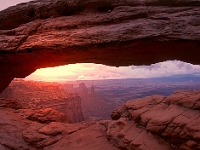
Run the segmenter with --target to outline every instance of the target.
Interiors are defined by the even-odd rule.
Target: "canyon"
[[[0,111],[1,115],[0,126],[0,147],[2,150],[13,149],[19,150],[32,149],[36,149],[53,150],[57,149],[61,150],[68,149],[82,149],[80,150],[93,149],[100,150],[104,148],[111,150],[153,150],[157,149],[170,150],[196,150],[200,149],[199,140],[199,134],[200,130],[199,125],[199,110],[200,90],[182,90],[180,91],[176,91],[169,96],[155,95],[128,101],[113,111],[111,115],[111,120],[102,120],[94,122],[90,122],[70,123],[64,115],[52,109],[45,109],[34,111],[30,109],[22,109],[17,107],[17,102],[15,101],[3,99],[0,100]]]
[[[73,85],[66,85],[62,87],[61,85],[55,83],[41,82],[28,81],[18,80],[14,80],[7,89],[3,91],[0,95],[1,98],[12,99],[16,101],[20,104],[23,109],[27,109],[29,108],[37,110],[38,109],[47,108],[51,108],[63,113],[64,114],[69,118],[70,122],[75,122],[73,123],[84,121],[83,117],[81,103],[81,99],[73,90]]]
[[[200,44],[200,4],[199,0],[127,0],[57,0],[53,1],[47,0],[37,0],[27,3],[23,3],[0,11],[0,92],[6,89],[14,78],[24,78],[39,68],[77,63],[95,63],[116,66],[139,65],[146,65],[167,60],[180,60],[194,64],[200,64],[199,54]],[[184,90],[176,91],[169,96],[155,95],[123,102],[118,108],[111,113],[111,120],[102,120],[91,122],[87,122],[81,121],[82,116],[78,115],[79,120],[74,120],[69,116],[74,115],[74,111],[80,113],[80,105],[77,106],[78,110],[70,111],[66,109],[68,116],[51,108],[43,108],[39,109],[23,108],[23,105],[11,99],[0,99],[0,112],[1,116],[0,123],[0,149],[5,150],[11,149],[20,150],[35,149],[58,150],[67,149],[95,149],[100,150],[104,149],[115,150],[119,149],[132,150],[153,150],[157,149],[170,150],[196,150],[200,149],[199,140],[199,133],[200,129],[199,120],[199,90]],[[68,97],[73,100],[70,104],[74,105],[74,98],[79,102],[79,95],[73,94]],[[93,92],[85,94],[91,96]],[[85,85],[80,85],[83,89]],[[80,122],[75,124],[70,122]]]
[[[73,149],[95,149],[99,150],[103,148],[111,150],[123,149],[128,150],[153,150],[158,149],[175,150],[173,149],[187,150],[200,149],[199,140],[198,136],[200,129],[198,124],[200,92],[199,90],[179,90],[172,92],[172,90],[179,89],[195,89],[200,88],[200,77],[187,75],[175,76],[162,78],[144,79],[98,80],[72,81],[64,83],[56,83],[36,81],[25,81],[22,79],[14,79],[11,83],[0,95],[0,112],[2,118],[0,122],[1,129],[0,132],[0,145],[3,150],[12,149],[20,150],[31,149],[38,149],[51,150],[57,149],[61,150],[66,148]],[[140,98],[128,100],[132,96]],[[157,95],[163,92],[167,96],[161,95]]]
[[[43,1],[37,0],[27,3],[25,3],[5,9],[0,12],[0,67],[1,71],[0,76],[0,91],[4,90],[14,78],[24,78],[39,68],[78,63],[95,63],[115,66],[140,65],[146,65],[167,60],[180,60],[196,64],[200,64],[199,57],[199,46],[200,33],[199,29],[200,21],[200,2],[197,0],[187,1],[189,0],[142,0],[128,0],[124,1],[120,0],[78,0],[74,1],[70,0],[57,0],[53,1],[45,0]]]

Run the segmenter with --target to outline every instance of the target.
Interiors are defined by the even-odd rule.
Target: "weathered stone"
[[[20,105],[21,104],[16,101],[11,99],[8,99],[0,98],[0,107],[4,107],[16,109],[20,109],[23,107]]]
[[[45,147],[53,144],[60,140],[62,137],[62,135],[56,135],[49,137],[51,136],[47,136],[39,133],[38,132],[35,127],[31,127],[33,128],[28,128],[27,130],[23,131],[22,135],[25,141],[30,145],[32,145],[36,147],[37,148],[43,148]]]
[[[76,122],[80,122],[84,120],[82,110],[81,103],[81,99],[78,95],[74,90],[73,85],[66,85],[55,83],[31,81],[26,81],[19,79],[17,79],[12,81],[8,87],[0,94],[0,98],[12,99],[10,103],[9,101],[10,106],[12,102],[12,108],[19,109],[19,108],[28,109],[34,109],[51,108],[61,112],[66,115],[69,119],[69,121],[74,123]],[[8,105],[8,100],[4,102],[4,101],[0,99],[0,106],[3,106],[4,103]]]
[[[164,141],[162,142],[160,141],[155,137],[151,134],[147,132],[144,128],[137,127],[134,122],[122,119],[121,119],[117,121],[113,121],[109,122],[108,127],[107,135],[111,142],[119,148],[121,149],[132,150],[154,150],[156,149],[169,150],[171,149],[169,145],[165,142]]]
[[[145,143],[145,138],[149,137],[147,136],[146,132],[150,132],[153,140],[154,138],[157,140],[161,139],[165,144],[164,148],[167,148],[165,142],[169,142],[172,146],[173,145],[177,148],[186,150],[199,149],[200,131],[200,126],[199,121],[200,114],[199,110],[193,108],[199,99],[200,90],[190,91],[185,90],[181,91],[176,91],[171,95],[167,97],[161,96],[149,96],[144,98],[133,100],[127,101],[124,106],[125,107],[123,112],[119,109],[117,109],[112,113],[117,114],[121,113],[121,117],[116,121],[111,121],[108,126],[108,131],[107,135],[111,140],[117,147],[130,147],[132,142],[133,149],[137,149],[138,148],[145,149],[145,147],[139,147],[142,145],[147,145],[152,143],[150,142]],[[142,135],[143,140],[138,140],[139,143],[135,142],[140,138],[135,134],[139,132],[140,133],[146,133]],[[136,129],[141,131],[135,132]],[[170,149],[174,149],[170,145]],[[126,135],[129,137],[125,139]],[[153,144],[156,146],[159,144]],[[163,149],[162,147],[157,149]],[[131,129],[134,127],[135,129]],[[128,136],[130,132],[130,136]]]
[[[27,118],[27,119],[40,122],[44,123],[55,122],[70,122],[67,116],[62,113],[57,111],[50,108],[44,108],[46,109],[42,109],[33,111],[33,113],[29,114]]]
[[[98,63],[115,66],[126,65],[145,65],[167,60],[180,60],[196,64],[200,64],[199,57],[199,47],[200,33],[199,29],[200,21],[200,2],[196,0],[191,1],[183,0],[179,1],[175,0],[157,0],[129,1],[113,0],[109,1],[105,0],[81,0],[73,1],[69,0],[41,1],[38,0],[8,8],[0,12],[0,67],[1,71],[0,76],[1,83],[0,92],[8,85],[13,78],[18,77],[24,77],[30,74],[38,68],[50,66],[65,65],[71,63]]]
[[[45,150],[52,150],[56,149],[63,150],[68,149],[73,150],[77,150],[79,149],[84,150],[88,150],[92,149],[99,150],[105,149],[112,150],[118,150],[118,148],[117,148],[110,143],[105,137],[104,133],[101,131],[105,129],[104,128],[102,125],[96,124],[90,125],[88,128],[77,131],[74,133],[70,134],[70,135],[63,138],[58,142],[55,144],[45,148]]]

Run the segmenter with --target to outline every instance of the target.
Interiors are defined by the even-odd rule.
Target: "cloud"
[[[83,63],[85,64],[73,64],[51,68],[46,68],[37,70],[37,71],[25,79],[30,80],[36,80],[40,79],[45,80],[51,80],[56,79],[56,81],[61,80],[88,80],[109,79],[134,78],[144,78],[161,77],[174,75],[185,74],[200,74],[200,66],[198,65],[194,65],[180,61],[167,61],[158,63],[148,66],[137,66],[119,67],[115,67],[107,66],[99,64]]]
[[[167,61],[154,64],[153,64],[149,66],[131,66],[132,72],[135,75],[140,73],[144,77],[155,77],[168,76],[182,74],[195,74],[200,73],[200,66],[198,65],[193,65],[185,62],[174,60],[176,61]]]
[[[2,2],[1,0],[0,11],[7,8],[11,6],[13,6],[20,3],[32,1],[30,0],[5,0]]]

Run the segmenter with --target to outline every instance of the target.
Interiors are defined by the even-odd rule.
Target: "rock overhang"
[[[164,0],[157,0],[143,1],[135,0],[131,1],[113,0],[79,0],[75,1],[71,0],[58,0],[54,1],[46,0],[44,1],[34,1],[17,5],[4,10],[0,12],[0,66],[1,70],[0,77],[1,82],[0,91],[2,91],[10,82],[14,77],[26,77],[38,68],[78,63],[95,63],[116,66],[141,65],[146,65],[167,60],[180,60],[196,64],[200,64],[199,54],[200,44],[200,2],[196,0],[191,1],[183,0],[172,0],[168,1]]]

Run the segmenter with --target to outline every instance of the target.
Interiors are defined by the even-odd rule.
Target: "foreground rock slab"
[[[182,91],[176,91],[171,95],[167,97],[161,96],[160,95],[150,96],[144,98],[133,100],[128,101],[123,105],[119,108],[114,111],[111,116],[115,121],[109,122],[108,127],[108,136],[113,142],[117,147],[122,147],[128,149],[176,149],[187,150],[200,149],[199,139],[200,131],[200,114],[199,110],[198,105],[200,98],[200,90],[192,91]],[[132,135],[130,132],[130,130],[135,132]],[[139,140],[141,135],[143,141]],[[150,143],[148,137],[150,137],[151,141]],[[157,144],[152,144],[153,142],[157,142]],[[164,145],[170,143],[170,147],[168,145]],[[164,144],[160,144],[164,142]]]
[[[0,112],[1,116],[0,123],[0,148],[8,150],[12,149],[21,150],[25,150],[29,149],[34,150],[38,149],[51,150],[59,149],[60,150],[68,149],[73,150],[86,150],[90,149],[95,150],[100,150],[104,149],[111,150],[171,150],[200,150],[200,113],[199,108],[200,94],[200,90],[191,91],[184,90],[180,91],[176,91],[171,95],[167,97],[159,95],[149,96],[143,98],[131,100],[128,101],[115,110],[111,115],[112,120],[102,120],[98,122],[83,122],[75,124],[71,124],[65,121],[48,119],[50,120],[47,122],[38,122],[38,120],[29,120],[27,116],[35,111],[27,109],[17,109],[7,108],[14,105],[9,105],[0,107]]]
[[[99,150],[103,149],[116,150],[118,149],[109,142],[106,137],[105,132],[105,126],[101,125],[97,123],[89,123],[83,122],[75,124],[70,124],[67,122],[62,122],[62,120],[55,120],[49,119],[48,122],[44,121],[40,122],[27,119],[28,114],[34,111],[26,109],[28,110],[23,109],[15,110],[10,108],[0,107],[1,120],[0,121],[0,150],[9,150],[13,149],[18,150],[27,150],[29,149],[33,150],[44,149],[50,150],[59,149],[59,150],[66,149],[80,149],[84,150],[93,149]]]

